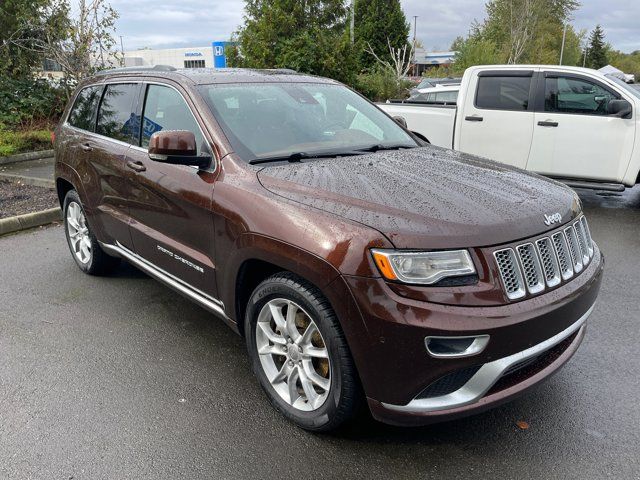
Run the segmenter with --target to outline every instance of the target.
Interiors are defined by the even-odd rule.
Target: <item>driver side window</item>
[[[546,78],[545,83],[545,111],[550,112],[595,115],[608,115],[608,105],[610,101],[616,99],[615,95],[608,90],[596,84],[583,79],[560,76],[556,78]]]
[[[141,146],[146,148],[149,144],[149,140],[152,134],[158,131],[167,130],[186,130],[194,133],[198,147],[198,154],[201,154],[201,150],[204,139],[201,131],[189,107],[186,103],[181,94],[172,88],[159,85],[148,85],[143,116],[143,124],[141,140]]]

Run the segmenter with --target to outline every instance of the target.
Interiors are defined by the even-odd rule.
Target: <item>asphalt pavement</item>
[[[465,419],[423,428],[396,428],[379,424],[365,417],[338,434],[311,435],[290,424],[271,408],[251,373],[243,341],[213,316],[126,264],[112,276],[99,278],[82,275],[67,250],[62,227],[56,226],[0,238],[0,478],[23,479],[274,479],[413,478],[640,479],[640,187],[621,194],[581,192],[593,235],[607,258],[603,287],[582,348],[560,372],[529,395],[491,411]],[[527,429],[516,426],[524,420]]]

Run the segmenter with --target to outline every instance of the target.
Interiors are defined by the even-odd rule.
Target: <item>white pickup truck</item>
[[[608,77],[594,70],[574,67],[533,65],[501,66],[471,67],[465,71],[456,105],[440,105],[401,103],[379,104],[380,108],[400,121],[405,120],[408,129],[422,136],[432,144],[482,156],[561,180],[572,186],[616,190],[640,183],[640,91],[615,78]]]

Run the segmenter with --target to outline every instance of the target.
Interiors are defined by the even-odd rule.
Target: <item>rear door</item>
[[[129,150],[126,160],[127,166],[135,176],[134,188],[129,194],[129,210],[131,218],[131,233],[135,252],[146,260],[189,285],[215,297],[216,291],[213,245],[214,241],[213,218],[211,211],[215,173],[199,170],[195,167],[166,164],[150,160],[147,151],[150,137],[154,132],[164,130],[187,130],[193,132],[200,147],[198,153],[210,154],[212,151],[185,93],[176,86],[151,83],[145,84],[138,118],[142,118],[142,129],[136,145]]]
[[[584,75],[547,70],[541,74],[536,113],[532,148],[527,169],[543,174],[557,177],[578,178],[621,182],[631,157],[635,136],[635,120],[608,115],[607,110],[609,101],[621,98],[620,94],[608,85],[598,80]]]
[[[104,86],[98,110],[95,133],[87,138],[81,145],[88,168],[87,174],[94,178],[89,182],[85,182],[93,187],[87,194],[91,199],[91,207],[102,231],[101,239],[108,243],[118,243],[131,248],[132,242],[129,230],[127,198],[131,187],[129,172],[126,168],[126,153],[133,140],[133,126],[131,120],[137,102],[140,83],[111,83]]]
[[[459,113],[462,117],[458,119],[460,131],[458,149],[464,152],[478,155],[522,168],[526,166],[533,135],[535,78],[533,69],[521,70],[509,70],[487,70],[478,72],[475,84],[471,81]]]

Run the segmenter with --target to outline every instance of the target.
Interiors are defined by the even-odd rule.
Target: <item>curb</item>
[[[0,173],[0,179],[12,181],[12,182],[19,181],[26,185],[48,188],[55,188],[55,183],[53,180],[34,177],[22,176],[23,175]]]
[[[61,220],[62,216],[60,207],[56,207],[51,209],[0,219],[0,236],[11,233],[44,225]]]
[[[54,150],[43,150],[41,151],[27,152],[25,153],[13,155],[5,157],[0,157],[0,165],[4,165],[9,164],[40,159],[49,158],[54,156]]]

